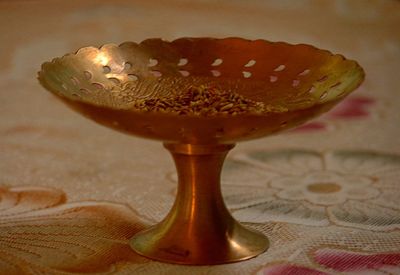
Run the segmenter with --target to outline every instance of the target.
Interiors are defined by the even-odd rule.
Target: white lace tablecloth
[[[200,1],[21,1],[0,1],[0,194],[0,274],[71,274],[75,273],[164,274],[400,274],[400,77],[400,1],[390,0],[373,1],[352,0]],[[129,248],[128,241],[137,231],[161,220],[172,205],[176,185],[173,162],[160,143],[124,135],[99,126],[68,109],[39,85],[36,76],[42,62],[84,46],[113,42],[138,41],[151,37],[173,39],[184,36],[239,37],[312,44],[358,61],[365,69],[367,77],[362,86],[345,101],[329,113],[299,128],[280,135],[239,144],[228,157],[223,173],[223,190],[227,204],[237,219],[265,233],[272,243],[267,252],[251,260],[233,264],[214,266],[182,266],[156,262],[138,256]],[[330,185],[336,188],[316,188]]]

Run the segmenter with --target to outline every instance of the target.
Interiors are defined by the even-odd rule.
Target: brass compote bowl
[[[265,251],[269,245],[267,237],[242,225],[231,216],[223,201],[220,186],[220,174],[225,156],[236,142],[262,137],[294,127],[330,109],[358,86],[364,78],[363,70],[355,61],[347,60],[342,56],[304,44],[294,45],[257,40],[252,41],[239,38],[216,39],[210,38],[183,38],[169,42],[159,39],[149,39],[139,43],[127,42],[120,45],[107,44],[99,48],[91,47],[81,48],[76,54],[69,54],[43,64],[39,76],[41,84],[77,111],[99,123],[122,132],[162,141],[173,157],[177,168],[179,182],[176,199],[171,211],[160,223],[134,236],[130,242],[132,248],[138,253],[150,258],[166,262],[199,265],[228,263],[252,258]],[[140,110],[132,107],[136,100],[164,98],[186,92],[189,88],[203,86],[238,94],[254,102],[258,102],[270,107],[268,112],[232,114],[224,112],[209,116]]]

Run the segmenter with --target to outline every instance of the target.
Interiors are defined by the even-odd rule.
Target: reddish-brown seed
[[[261,102],[257,102],[247,98],[235,92],[229,91],[223,91],[218,89],[205,86],[201,86],[199,87],[192,87],[185,92],[179,94],[161,98],[139,99],[133,102],[132,108],[139,111],[156,112],[168,113],[182,115],[212,116],[219,115],[230,115],[234,116],[247,113],[248,114],[260,114],[268,112],[278,112],[287,111],[287,109],[280,107],[272,107]]]

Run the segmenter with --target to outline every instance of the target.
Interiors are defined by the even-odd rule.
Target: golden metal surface
[[[166,144],[165,147],[172,153],[178,172],[178,193],[172,209],[165,219],[159,224],[147,230],[136,235],[131,242],[132,247],[139,253],[157,260],[185,264],[212,264],[225,263],[253,257],[265,251],[269,245],[266,237],[259,233],[246,228],[232,218],[223,201],[219,181],[221,168],[226,154],[234,146],[230,145],[200,145]]]
[[[261,40],[251,41],[239,38],[216,39],[208,38],[184,38],[169,42],[158,39],[149,39],[139,43],[127,42],[118,46],[109,44],[100,48],[88,47],[43,64],[39,76],[40,83],[74,109],[99,123],[122,132],[163,141],[175,160],[179,178],[178,191],[173,208],[161,223],[133,237],[130,243],[133,249],[144,256],[162,261],[183,264],[217,264],[244,260],[258,255],[268,249],[268,240],[264,235],[246,228],[232,218],[223,201],[220,189],[220,173],[224,158],[235,142],[269,135],[298,125],[330,109],[358,86],[364,78],[364,72],[358,64],[341,56],[306,45],[291,45],[286,43]],[[131,109],[135,99],[162,97],[187,91],[191,86],[209,85],[222,90],[236,92],[249,99],[276,107],[280,110],[263,114],[219,115],[210,117],[142,112]]]

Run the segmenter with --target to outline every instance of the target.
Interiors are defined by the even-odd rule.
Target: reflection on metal
[[[330,109],[358,86],[364,78],[364,72],[356,62],[309,45],[291,45],[286,43],[261,40],[251,41],[239,38],[216,39],[210,38],[184,38],[169,42],[159,39],[149,39],[139,43],[127,42],[120,45],[105,45],[99,49],[90,47],[43,64],[39,76],[40,83],[77,111],[99,123],[122,132],[163,141],[175,160],[179,179],[177,196],[171,211],[161,223],[134,236],[131,241],[132,248],[140,254],[150,258],[173,263],[202,265],[228,263],[252,258],[265,251],[269,245],[268,239],[262,234],[249,229],[233,219],[223,201],[220,188],[220,172],[225,157],[235,142],[266,136],[298,125]],[[169,113],[143,112],[131,108],[136,99],[162,97],[187,91],[191,86],[208,85],[221,90],[235,92],[245,97],[277,108],[273,111],[262,114],[220,115],[209,117],[190,115],[181,116]]]

